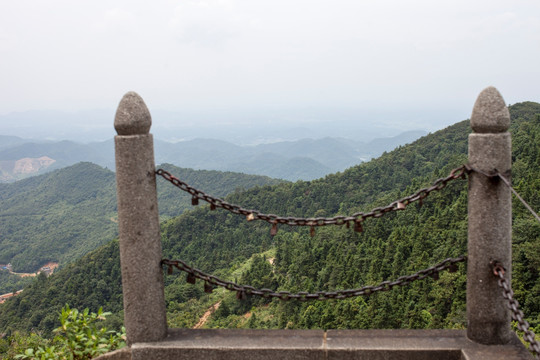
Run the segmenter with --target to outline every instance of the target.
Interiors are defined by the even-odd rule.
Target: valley
[[[361,233],[344,227],[324,227],[311,234],[309,230],[282,226],[274,237],[270,237],[270,225],[255,221],[250,222],[219,209],[213,211],[206,205],[191,207],[189,195],[182,204],[173,202],[179,191],[166,183],[158,184],[163,254],[166,259],[181,259],[203,271],[237,283],[280,291],[329,291],[377,284],[385,280],[392,280],[430,266],[445,258],[466,254],[467,224],[467,182],[456,181],[425,199],[422,206],[408,206],[406,211],[391,214],[383,219],[366,219]],[[286,302],[255,297],[239,301],[235,293],[216,288],[212,294],[205,293],[201,280],[194,285],[186,283],[184,272],[165,276],[165,295],[169,326],[189,328],[282,328],[299,329],[446,328],[463,329],[465,325],[465,269],[460,265],[457,272],[371,296],[335,302]],[[468,121],[463,121],[374,159],[317,180],[278,183],[235,189],[238,180],[223,181],[233,174],[195,172],[190,180],[188,170],[169,167],[170,173],[213,195],[223,196],[228,202],[269,213],[297,217],[345,215],[385,205],[430,184],[467,160],[467,137],[470,131]],[[66,303],[73,307],[97,309],[101,306],[115,314],[108,320],[113,327],[122,324],[122,299],[118,245],[114,235],[104,239],[102,245],[69,262],[48,278],[39,277],[18,296],[5,302],[0,313],[0,332],[27,331],[36,327],[47,333],[57,325],[52,315]],[[513,181],[517,190],[536,208],[540,207],[540,104],[528,102],[511,105],[514,166]],[[513,240],[514,250],[513,284],[516,288],[516,295],[533,329],[539,326],[540,297],[533,295],[540,286],[538,255],[540,248],[540,226],[517,202],[514,206]],[[219,179],[228,184],[229,193],[220,195],[208,187]],[[13,187],[0,187],[0,200],[16,192]],[[95,170],[89,172],[74,179],[95,177]],[[198,174],[208,183],[194,184]],[[103,218],[110,225],[114,212]]]
[[[35,272],[31,273],[16,273],[10,270],[11,268],[11,264],[4,265],[0,264],[0,271],[6,271],[10,274],[20,278],[33,278],[43,273],[47,277],[53,274],[58,267],[58,263],[50,262],[43,266]],[[20,290],[15,290],[9,293],[4,294],[0,294],[0,304],[4,302],[8,299],[12,297],[16,296],[22,293],[23,289],[18,289]],[[20,283],[25,285],[25,282]]]
[[[49,262],[34,272],[30,273],[16,273],[9,269],[12,269],[11,264],[4,265],[0,264],[0,271],[7,271],[11,274],[18,276],[22,278],[29,277],[35,277],[39,275],[40,273],[44,273],[47,276],[51,275],[54,271],[58,268],[59,264],[54,262]]]

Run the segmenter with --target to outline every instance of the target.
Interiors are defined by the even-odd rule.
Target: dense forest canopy
[[[375,284],[423,269],[445,258],[467,254],[467,182],[457,180],[425,199],[421,207],[410,205],[406,210],[377,219],[367,220],[361,233],[342,227],[318,228],[313,238],[308,229],[281,226],[276,236],[270,237],[268,223],[249,221],[220,209],[212,211],[206,206],[201,206],[161,223],[164,257],[182,259],[205,271],[228,279],[281,291],[310,291],[343,289]],[[210,295],[204,293],[202,284],[186,284],[184,274],[166,277],[166,297],[169,326],[193,327],[208,308],[219,301],[220,305],[205,327],[298,328],[466,328],[465,303],[466,268],[462,263],[456,273],[442,273],[439,279],[430,279],[375,295],[341,301],[317,302],[280,301],[254,298],[238,301],[234,294],[217,291]],[[463,121],[383,155],[379,158],[318,180],[262,186],[228,195],[227,201],[264,212],[290,216],[324,216],[345,215],[387,204],[430,184],[436,179],[448,175],[451,169],[467,162],[467,137],[470,130],[468,121]],[[66,302],[73,307],[89,307],[95,311],[99,305],[116,314],[110,321],[120,323],[123,314],[117,241],[112,241],[49,278],[41,277],[22,294],[4,303],[0,315],[0,331],[40,329],[48,331],[55,327],[55,315]],[[517,201],[513,211],[513,284],[516,295],[532,327],[540,331],[540,225]],[[540,103],[526,102],[510,106],[513,149],[513,184],[534,209],[540,209]]]

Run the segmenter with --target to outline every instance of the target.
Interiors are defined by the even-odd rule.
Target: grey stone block
[[[132,348],[133,360],[174,359],[184,359],[227,360],[247,358],[264,360],[277,359],[325,359],[323,348],[324,331],[318,330],[250,330],[218,329],[214,330],[202,329],[171,329],[166,340],[159,343],[134,344]]]
[[[426,359],[461,360],[461,348],[464,335],[462,331],[435,330],[430,331],[420,330],[328,330],[327,337],[328,359],[341,359],[345,360],[354,359],[384,360],[389,359],[413,359],[422,360]]]
[[[433,359],[446,360],[531,360],[531,356],[515,335],[511,339],[508,345],[484,345],[468,340],[465,331],[459,330],[330,330],[326,333],[319,330],[209,330],[172,329],[165,340],[153,343],[138,343],[132,345],[132,360],[175,359],[206,360],[224,360],[248,358],[255,360],[285,359],[306,360],[310,359],[345,360],[429,360]]]

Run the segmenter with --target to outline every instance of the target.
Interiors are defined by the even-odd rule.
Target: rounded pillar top
[[[114,126],[119,136],[120,135],[135,135],[148,134],[151,126],[151,116],[149,111],[142,98],[136,93],[130,91],[124,95],[119,104],[115,115]]]
[[[474,132],[479,133],[497,133],[506,132],[510,125],[510,115],[503,98],[499,92],[495,87],[490,86],[483,90],[479,95],[475,103],[471,117],[471,126]]]

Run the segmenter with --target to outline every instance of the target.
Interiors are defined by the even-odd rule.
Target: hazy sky
[[[276,110],[283,114],[289,109],[316,111],[322,109],[352,112],[389,111],[391,115],[439,111],[445,115],[430,122],[454,122],[468,117],[477,94],[488,85],[497,86],[508,104],[526,100],[540,101],[540,1],[536,0],[376,0],[286,0],[178,0],[128,1],[18,0],[3,1],[0,10],[0,115],[27,110],[52,109],[66,111],[115,108],[125,91],[134,90],[142,96],[151,110],[241,114]]]

